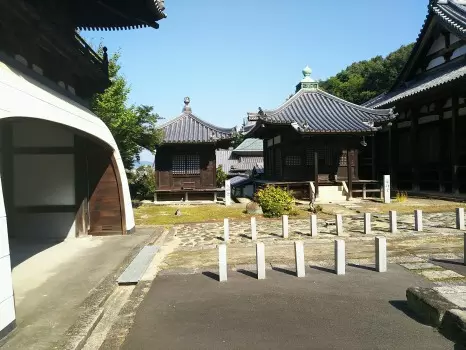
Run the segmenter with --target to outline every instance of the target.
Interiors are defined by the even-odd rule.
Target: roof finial
[[[311,77],[312,69],[308,66],[307,66],[302,70],[303,78],[300,82],[296,87],[296,92],[297,92],[302,89],[313,90],[318,89],[318,83],[314,80]]]
[[[184,103],[185,105],[182,110],[183,113],[191,113],[192,111],[190,105],[189,107],[190,99],[189,97],[185,97],[184,99]]]
[[[303,77],[302,82],[314,82],[314,81],[311,77],[312,69],[307,65],[302,71]]]

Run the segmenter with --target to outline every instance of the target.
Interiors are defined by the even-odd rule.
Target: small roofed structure
[[[227,149],[229,150],[220,149],[216,151],[216,156],[217,166],[221,166],[223,171],[230,176],[242,175],[245,176],[250,176],[253,172],[254,167],[263,162],[263,141],[259,139],[254,139],[246,139],[234,149]]]
[[[248,113],[248,119],[256,123],[245,136],[263,139],[264,157],[264,179],[261,183],[272,183],[288,187],[295,186],[295,194],[310,198],[319,193],[319,185],[336,186],[342,189],[340,196],[352,197],[353,191],[353,183],[376,183],[374,176],[374,155],[372,148],[372,136],[387,123],[394,119],[395,115],[391,109],[381,109],[377,110],[356,105],[320,90],[317,82],[311,78],[311,69],[307,66],[303,71],[304,77],[296,87],[296,94],[275,110],[263,110],[259,108],[259,113]]]
[[[155,201],[179,201],[215,199],[217,192],[224,191],[216,187],[216,158],[215,149],[220,148],[228,148],[235,132],[236,128],[222,128],[203,121],[192,113],[189,96],[184,99],[185,105],[181,115],[159,127],[164,133],[163,144],[156,149],[155,166],[157,185]]]

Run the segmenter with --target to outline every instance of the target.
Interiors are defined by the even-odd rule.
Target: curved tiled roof
[[[289,124],[295,127],[299,132],[308,133],[339,133],[362,132],[372,132],[378,129],[374,127],[374,123],[391,120],[395,117],[391,109],[383,110],[377,110],[356,105],[318,89],[309,90],[302,89],[281,106],[275,110],[264,110],[264,115],[259,117],[261,122],[267,124]]]
[[[191,113],[189,112],[184,112],[178,117],[157,128],[163,130],[164,136],[163,143],[213,143],[219,140],[226,139],[231,139],[236,128],[223,128],[215,126],[200,119]]]
[[[442,25],[453,33],[462,38],[466,38],[466,6],[458,3],[452,0],[430,0],[428,7],[429,10],[425,20],[409,58],[402,71],[389,91],[378,96],[370,100],[362,105],[375,108],[386,106],[396,101],[454,80],[462,77],[466,74],[463,68],[456,65],[444,70],[439,71],[425,78],[405,84],[404,83],[407,78],[425,43],[423,39],[426,35],[429,28],[435,19]]]

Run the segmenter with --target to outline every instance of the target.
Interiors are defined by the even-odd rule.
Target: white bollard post
[[[224,242],[228,242],[229,240],[229,220],[230,219],[226,218],[224,220]]]
[[[283,238],[288,238],[288,215],[283,215],[282,218],[282,234]]]
[[[343,234],[343,219],[342,214],[336,214],[336,227],[337,235],[339,236]]]
[[[456,208],[456,228],[460,230],[465,230],[465,221],[464,212],[464,208]]]
[[[346,266],[345,257],[345,241],[341,239],[338,239],[334,241],[335,261],[335,273],[338,275],[344,275],[345,273],[345,264]]]
[[[317,236],[317,215],[313,214],[310,217],[310,229],[311,237],[313,237]]]
[[[384,237],[376,237],[375,239],[376,261],[376,270],[379,272],[386,272],[387,270],[387,257],[386,238]]]
[[[257,275],[257,279],[265,279],[265,249],[264,244],[263,242],[259,242],[257,243],[256,244],[256,257]]]
[[[219,280],[220,282],[227,281],[227,248],[226,244],[221,244],[218,246],[219,258],[218,256],[219,268]]]
[[[397,212],[395,211],[389,211],[389,228],[391,233],[396,233],[397,231]]]
[[[364,234],[370,234],[371,232],[371,214],[369,213],[364,213]]]
[[[298,277],[305,277],[305,267],[304,250],[304,246],[302,241],[296,241],[295,243],[294,241],[295,251],[295,255],[296,275]]]
[[[421,232],[422,231],[423,231],[422,211],[423,210],[416,210],[414,211],[415,221],[415,231]]]
[[[256,223],[256,219],[255,217],[251,217],[251,239],[254,241],[258,240],[257,239],[257,234]]]

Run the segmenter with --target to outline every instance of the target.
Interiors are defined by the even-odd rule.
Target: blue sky
[[[332,0],[238,0],[234,1],[216,0],[165,0],[167,18],[159,22],[160,29],[143,29],[123,31],[102,31],[81,33],[93,45],[103,41],[111,52],[120,49],[122,70],[132,88],[130,97],[131,103],[152,105],[160,116],[168,120],[180,114],[185,96],[189,96],[194,115],[219,126],[230,127],[241,124],[248,111],[257,111],[259,106],[266,109],[274,108],[283,103],[302,77],[301,70],[308,64],[313,70],[312,78],[324,79],[337,73],[353,62],[371,58],[376,55],[384,55],[416,39],[426,15],[428,0]],[[142,160],[151,160],[149,152],[144,152]]]

